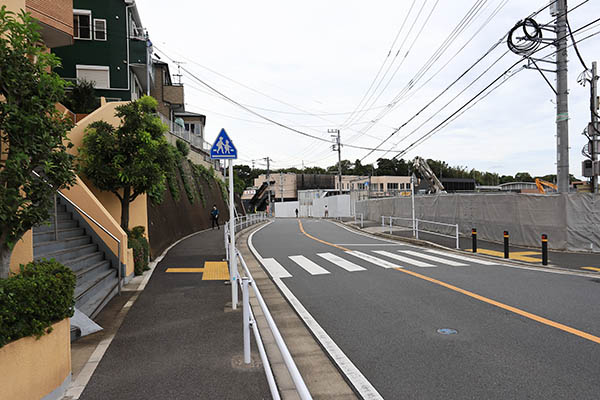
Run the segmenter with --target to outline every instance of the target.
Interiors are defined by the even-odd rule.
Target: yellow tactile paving
[[[216,262],[210,261],[205,262],[204,271],[202,278],[202,280],[229,280],[230,278],[228,269],[227,262],[222,261]]]
[[[581,267],[581,269],[589,270],[594,271],[600,272],[600,268],[594,267]]]
[[[166,272],[177,273],[197,273],[204,272],[205,268],[168,268],[167,267]]]
[[[542,261],[541,258],[528,257],[531,255],[536,255],[541,256],[541,252],[529,251],[524,251],[520,252],[509,252],[509,259],[513,259],[515,260],[527,262],[538,263]],[[480,253],[497,257],[504,257],[503,251],[498,251],[486,249],[478,248],[477,252]],[[471,252],[473,250],[467,250]]]

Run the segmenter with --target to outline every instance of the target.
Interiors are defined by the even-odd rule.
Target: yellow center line
[[[396,270],[444,287],[457,292],[503,309],[514,313],[538,322],[555,328],[572,334],[591,341],[600,344],[600,337],[595,336],[590,334],[568,326],[548,319],[508,305],[502,303],[485,297],[449,284],[409,270],[396,268]]]
[[[600,272],[600,268],[594,267],[581,267],[581,269],[590,270]]]
[[[301,232],[306,236],[318,242],[340,249],[344,251],[350,251],[350,250],[344,247],[319,239],[309,234],[304,230],[301,220],[298,220],[299,227]]]

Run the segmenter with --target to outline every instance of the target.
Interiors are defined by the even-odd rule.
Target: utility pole
[[[591,112],[591,122],[588,134],[591,136],[591,146],[592,166],[591,189],[592,193],[599,193],[599,176],[595,173],[597,172],[599,144],[599,134],[600,128],[598,114],[599,108],[599,101],[597,87],[599,78],[597,68],[597,62],[593,62],[592,65],[591,92],[590,106]]]
[[[333,140],[335,144],[332,146],[332,150],[335,151],[337,150],[338,154],[338,171],[339,189],[339,193],[341,196],[342,192],[342,177],[341,154],[341,149],[340,130],[338,129],[328,129],[328,133],[334,133],[337,135],[332,135]]]
[[[269,210],[270,212],[271,198],[271,192],[270,173],[270,159],[271,158],[267,157],[263,159],[266,160],[267,164],[267,175],[266,175],[268,187],[268,204]]]
[[[284,200],[284,189],[283,178],[283,174],[284,173],[280,172],[280,188],[281,202],[285,201]]]
[[[557,49],[556,57],[557,65],[557,115],[556,119],[557,129],[557,180],[559,193],[568,193],[570,184],[569,181],[569,149],[568,122],[569,118],[568,107],[568,85],[567,20],[567,0],[557,0],[557,8],[558,14],[556,28],[557,39],[556,43]]]

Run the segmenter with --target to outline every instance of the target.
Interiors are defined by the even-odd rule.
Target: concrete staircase
[[[88,317],[94,318],[118,291],[118,281],[116,265],[116,259],[112,261],[106,257],[106,253],[98,245],[99,239],[87,225],[79,214],[73,215],[76,211],[70,212],[65,204],[61,204],[59,199],[58,210],[58,240],[55,239],[53,215],[48,222],[33,229],[33,251],[35,260],[44,259],[53,259],[69,267],[76,274],[77,280],[75,291],[76,307]]]

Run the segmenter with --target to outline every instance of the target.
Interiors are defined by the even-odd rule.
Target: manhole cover
[[[439,334],[448,335],[456,334],[458,333],[457,330],[448,328],[440,328],[442,329],[438,329],[437,331]]]

